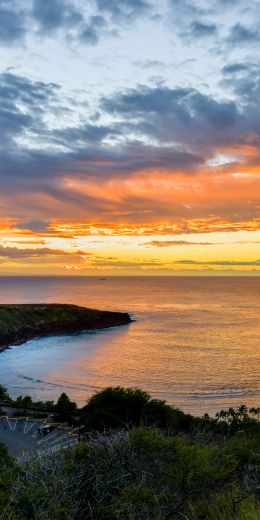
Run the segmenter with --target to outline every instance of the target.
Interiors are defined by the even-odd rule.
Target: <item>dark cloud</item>
[[[51,180],[53,189],[56,178],[73,168],[75,172],[83,173],[87,175],[101,175],[105,176],[122,172],[130,173],[141,169],[152,168],[191,168],[203,163],[203,158],[186,150],[180,150],[169,147],[152,146],[139,141],[128,140],[127,144],[119,143],[114,147],[102,142],[109,137],[115,139],[125,135],[131,128],[128,122],[116,122],[109,125],[92,124],[84,121],[77,126],[51,129],[48,126],[48,114],[53,112],[53,107],[66,100],[60,95],[59,85],[40,82],[33,82],[26,78],[10,73],[5,73],[0,76],[0,95],[1,103],[0,116],[1,146],[2,144],[0,171],[2,182],[2,187],[11,183],[16,177],[17,189],[20,181],[25,186],[34,179],[41,182],[43,186]],[[155,107],[158,113],[166,113],[167,101],[163,99]],[[35,143],[32,148],[22,140],[27,140],[27,134],[30,134],[30,141]],[[66,106],[59,105],[60,112],[66,110]],[[148,95],[147,104],[151,102]]]
[[[104,17],[100,16],[91,16],[84,24],[80,31],[79,36],[80,40],[84,43],[93,45],[97,44],[100,38],[102,31],[107,27],[107,23]]]
[[[56,143],[59,143],[69,147],[75,148],[86,145],[86,143],[99,143],[109,136],[117,135],[120,133],[120,129],[116,130],[113,126],[97,125],[87,123],[80,126],[68,127],[64,129],[59,129],[52,132],[52,136],[55,140]]]
[[[29,248],[22,248],[24,249],[13,247],[4,247],[0,245],[0,259],[6,258],[14,260],[26,259],[31,258],[41,258],[47,256],[55,256],[53,257],[62,256],[74,256],[72,257],[85,255],[87,254],[80,251],[76,251],[72,253],[62,250],[58,249],[46,248],[39,248],[35,249]]]
[[[0,2],[0,45],[4,45],[17,44],[21,42],[24,38],[26,32],[25,23],[26,22],[25,18],[24,13],[22,13],[18,5],[17,5],[10,0],[9,5],[4,3]]]
[[[96,45],[103,34],[107,26],[107,22],[104,17],[97,13],[91,14],[91,12],[80,10],[74,3],[69,0],[34,0],[32,15],[37,22],[40,32],[47,36],[51,35],[57,31],[63,30],[63,32],[67,39],[89,45]]]
[[[151,4],[146,0],[95,0],[97,6],[100,12],[109,13],[112,17],[116,19],[127,20],[132,20],[137,17],[141,16],[146,13],[151,9]]]
[[[0,95],[6,100],[11,103],[17,103],[18,101],[34,109],[40,109],[47,104],[55,96],[59,86],[54,83],[49,83],[37,81],[34,82],[23,76],[12,74],[14,73],[6,72],[1,74],[0,79],[1,82],[0,87]]]
[[[223,74],[223,78],[220,83],[222,87],[230,89],[237,96],[239,104],[243,104],[247,113],[247,118],[250,118],[252,122],[255,121],[256,131],[258,134],[259,130],[258,120],[259,116],[259,102],[258,102],[260,94],[260,77],[259,62],[254,63],[250,62],[244,63],[239,62],[235,63],[232,63],[226,66],[222,70]]]
[[[227,65],[223,67],[222,71],[224,74],[225,75],[232,75],[234,74],[247,72],[249,67],[248,66],[247,64],[238,62],[239,63],[232,63]]]
[[[74,4],[68,0],[33,0],[32,15],[37,22],[40,29],[42,33],[48,34],[59,29],[63,27],[72,27],[79,24],[83,21],[83,16],[79,10],[75,8]]]
[[[1,137],[0,150],[2,147],[2,161],[4,161],[4,156],[8,156],[8,148],[11,150],[15,146],[18,153],[19,149],[16,144],[16,139],[30,131],[38,134],[44,130],[45,125],[43,117],[47,110],[52,106],[52,102],[56,99],[56,94],[59,89],[56,84],[39,82],[33,82],[24,77],[13,74],[9,72],[0,74],[0,125]]]
[[[254,27],[247,27],[237,22],[231,29],[226,41],[227,43],[232,45],[243,46],[247,44],[258,44],[260,40],[260,26]]]
[[[253,2],[249,5],[233,0],[212,0],[212,2],[197,2],[190,0],[169,0],[170,16],[166,8],[153,0],[94,0],[90,2],[76,2],[72,0],[0,0],[0,45],[21,44],[25,39],[27,34],[34,35],[39,32],[42,37],[54,37],[58,34],[68,42],[95,45],[105,36],[123,34],[123,30],[127,27],[133,27],[133,23],[144,16],[161,21],[167,19],[167,24],[173,27],[174,32],[190,44],[195,40],[217,36],[222,25],[219,21],[219,12],[234,11],[241,16],[249,11],[254,21],[257,10],[257,3]],[[229,28],[229,33],[225,40],[226,48],[236,45],[254,44],[259,42],[260,36],[260,27],[256,25],[243,25],[239,21]]]
[[[14,228],[28,231],[37,232],[35,233],[42,232],[48,232],[50,227],[50,226],[49,222],[44,220],[38,219],[34,219],[25,222],[21,222],[21,223],[15,225]]]
[[[131,24],[139,17],[147,13],[150,6],[147,0],[122,0],[119,2],[116,0],[94,0],[93,2],[77,3],[72,0],[22,0],[0,0],[0,45],[21,44],[25,39],[28,34],[33,35],[38,32],[43,37],[54,37],[58,33],[71,43],[79,43],[89,45],[96,45],[103,36],[107,34],[118,34],[119,28],[117,22]]]
[[[111,119],[109,124],[95,124],[81,116],[82,122],[74,126],[58,126],[58,117],[55,129],[48,126],[48,114],[56,110],[61,114],[68,110],[67,101],[60,94],[60,87],[55,83],[33,82],[26,78],[8,72],[0,75],[0,128],[2,140],[2,152],[0,170],[2,174],[17,170],[29,177],[31,172],[38,177],[44,171],[53,178],[71,167],[72,161],[77,172],[83,170],[90,175],[109,175],[115,172],[132,172],[148,168],[184,169],[192,171],[205,162],[219,146],[224,147],[234,143],[247,143],[250,136],[260,133],[260,124],[258,114],[254,104],[258,99],[259,78],[255,73],[255,69],[239,64],[231,64],[223,69],[225,86],[238,89],[240,94],[247,89],[251,81],[250,98],[244,96],[244,104],[242,109],[233,101],[215,99],[191,88],[171,88],[164,86],[154,87],[140,86],[134,89],[128,89],[100,100],[100,109],[108,113]],[[35,144],[33,148],[23,145],[21,139],[26,138],[28,132]],[[157,144],[148,144],[147,139],[157,140]],[[106,139],[112,139],[113,145],[105,143]],[[136,134],[137,139],[128,138]]]
[[[193,38],[206,38],[217,34],[217,28],[216,24],[212,23],[203,23],[199,21],[195,20],[190,24],[189,28],[188,35]]]
[[[198,2],[186,0],[169,0],[170,12],[170,16],[168,22],[172,27],[175,33],[182,39],[185,44],[191,45],[194,41],[217,36],[219,31],[219,28],[217,24],[214,20],[214,15],[220,11],[219,0],[213,0],[210,2]],[[226,2],[224,8],[228,7]]]
[[[54,218],[64,218],[64,208],[76,212],[78,218],[84,219],[86,215],[105,215],[104,220],[111,218],[113,222],[122,220],[122,215],[127,215],[128,222],[145,222],[146,215],[172,223],[175,218],[181,232],[202,231],[202,225],[193,224],[193,219],[186,226],[186,219],[204,218],[210,213],[213,219],[212,228],[227,231],[236,229],[234,223],[241,229],[256,226],[257,205],[251,193],[243,204],[243,213],[241,217],[241,190],[237,195],[236,200],[222,201],[214,195],[213,179],[216,174],[216,168],[210,176],[206,161],[232,146],[253,144],[259,149],[258,160],[254,155],[244,160],[259,162],[260,144],[257,140],[260,132],[259,108],[253,95],[238,102],[216,99],[191,88],[150,87],[144,86],[121,91],[100,100],[100,110],[106,111],[108,124],[95,123],[81,111],[78,124],[64,126],[64,117],[49,120],[49,114],[53,115],[53,107],[59,107],[59,114],[68,109],[67,101],[58,85],[33,81],[9,72],[0,75],[0,104],[1,158],[0,166],[1,202],[4,198],[5,216],[16,215],[16,229],[29,230],[46,235],[51,233],[47,223]],[[203,190],[199,190],[190,197],[187,183],[191,181],[191,186],[201,174],[210,187],[210,201],[204,200]],[[237,67],[224,71],[226,79],[235,84],[233,74],[238,74]],[[167,198],[167,185],[169,177],[169,192],[173,193],[174,205]],[[166,204],[160,197],[160,177],[163,182],[162,191]],[[181,202],[175,197],[179,181]],[[12,204],[11,200],[20,200],[16,209]],[[178,230],[171,228],[170,233],[177,234]],[[182,191],[182,181],[188,200]],[[235,172],[238,165],[231,163]],[[210,225],[204,225],[203,230],[208,229]],[[149,176],[154,177],[149,185]],[[155,193],[158,185],[158,199]],[[118,190],[119,196],[113,199]],[[153,193],[149,199],[149,190]]]
[[[137,171],[159,168],[173,171],[184,170],[188,173],[196,171],[219,146],[228,146],[235,142],[248,142],[248,136],[260,130],[259,118],[255,109],[250,111],[248,105],[241,111],[233,101],[221,101],[205,95],[194,89],[159,87],[150,88],[143,86],[117,93],[113,96],[101,99],[99,107],[109,113],[113,121],[106,125],[94,124],[83,120],[79,125],[48,128],[48,114],[53,112],[53,107],[58,106],[61,113],[67,109],[58,85],[41,82],[33,82],[28,79],[8,72],[0,75],[0,96],[1,100],[0,119],[1,142],[2,146],[0,172],[2,180],[2,189],[16,178],[18,187],[20,180],[25,186],[34,179],[54,194],[58,188],[54,180],[72,171],[81,175],[106,177],[133,173]],[[34,148],[22,143],[29,133]],[[238,69],[225,69],[229,81],[233,81],[231,72]],[[157,140],[157,144],[148,144],[147,139]],[[135,134],[139,138],[135,140],[127,136]],[[106,141],[112,138],[113,145]]]
[[[102,98],[101,103],[102,109],[111,114],[128,120],[129,127],[139,133],[155,138],[159,142],[180,144],[184,147],[191,147],[202,153],[204,149],[217,144],[227,145],[234,140],[234,134],[238,129],[241,118],[238,108],[233,101],[225,100],[217,100],[190,88],[169,88],[165,86],[152,88],[140,86],[135,89],[130,89],[109,98]]]
[[[256,46],[260,40],[260,24],[257,22],[259,17],[259,3],[255,0],[249,3],[245,0],[212,0],[209,2],[202,0],[169,0],[170,12],[168,24],[172,26],[175,35],[179,36],[184,44],[192,45],[197,40],[201,40],[205,38],[212,38],[213,47],[208,49],[209,52],[213,52],[214,55],[223,55],[233,50],[234,47]]]

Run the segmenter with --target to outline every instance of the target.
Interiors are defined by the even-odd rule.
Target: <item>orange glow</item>
[[[30,219],[26,207],[26,219],[23,215],[26,198],[16,197],[16,205],[21,208],[21,219],[12,218],[10,205],[10,218],[2,219],[0,230],[1,243],[0,256],[0,273],[13,273],[94,274],[101,271],[109,274],[137,274],[143,272],[153,274],[218,272],[251,273],[259,271],[260,245],[260,205],[259,201],[260,185],[259,169],[257,165],[257,151],[250,146],[230,148],[229,155],[239,157],[241,161],[203,167],[198,173],[160,169],[145,170],[126,175],[111,176],[107,179],[76,175],[64,176],[60,181],[61,196],[57,199],[52,195],[35,193]],[[178,251],[173,247],[146,247],[147,237],[155,243],[165,237],[171,241],[181,236],[183,244]],[[42,224],[37,222],[39,208],[44,216]],[[193,234],[194,245],[185,245]]]

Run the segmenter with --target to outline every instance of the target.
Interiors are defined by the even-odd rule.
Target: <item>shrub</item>
[[[102,431],[115,428],[130,428],[136,426],[154,426],[175,431],[189,431],[193,422],[193,418],[177,409],[173,408],[164,401],[156,399],[152,399],[148,393],[137,388],[109,387],[91,397],[88,403],[82,410],[83,414],[82,421],[88,429]]]

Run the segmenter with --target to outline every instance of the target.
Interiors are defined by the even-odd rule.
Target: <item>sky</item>
[[[260,3],[256,0],[77,0],[0,0],[0,275],[106,275],[258,275],[260,270]]]

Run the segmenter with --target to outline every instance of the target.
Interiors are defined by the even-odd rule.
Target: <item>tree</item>
[[[260,407],[255,408],[255,407],[251,408],[249,410],[250,415],[251,414],[257,416],[258,420],[260,416]]]
[[[4,386],[0,384],[0,400],[10,400],[10,398],[8,394],[7,390]]]
[[[119,386],[117,387],[109,387],[91,397],[87,405],[82,409],[83,413],[83,422],[88,429],[101,431],[113,428],[127,428],[135,426],[154,426],[172,431],[189,431],[191,425],[192,417],[170,406],[164,401],[156,399],[152,399],[148,393],[138,388],[124,388]]]
[[[24,396],[20,395],[21,396],[18,396],[15,403],[16,403],[16,405],[22,408],[28,408],[32,407],[33,404],[32,399],[29,395]]]
[[[139,424],[142,420],[144,409],[150,399],[149,394],[137,388],[123,388],[119,386],[117,387],[109,387],[91,397],[87,405],[82,409],[85,414],[86,424],[93,429],[98,429],[122,427]]]
[[[75,402],[70,401],[70,400],[66,393],[62,393],[57,402],[57,403],[54,408],[56,412],[63,416],[74,412],[76,410],[77,406]]]

